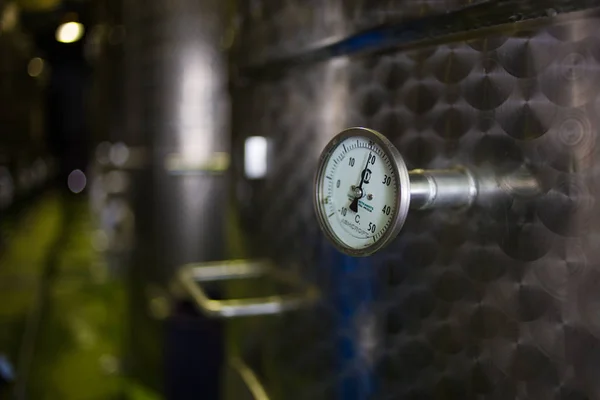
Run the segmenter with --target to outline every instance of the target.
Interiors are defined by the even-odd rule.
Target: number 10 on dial
[[[401,229],[407,214],[410,201],[410,184],[408,171],[400,154],[389,140],[377,132],[364,128],[350,128],[335,136],[328,144],[321,155],[315,179],[314,203],[318,221],[322,230],[328,238],[340,251],[353,256],[367,256],[377,251],[394,239]]]

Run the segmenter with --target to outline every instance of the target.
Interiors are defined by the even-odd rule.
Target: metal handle
[[[178,272],[178,281],[187,294],[191,297],[202,312],[209,316],[223,318],[278,314],[291,310],[297,309],[313,303],[318,299],[318,290],[313,286],[301,281],[299,278],[274,269],[268,261],[258,260],[228,260],[226,261],[184,265]],[[296,289],[294,293],[253,298],[218,300],[210,298],[201,283],[226,280],[255,278],[261,276],[269,276],[282,283],[288,284]]]

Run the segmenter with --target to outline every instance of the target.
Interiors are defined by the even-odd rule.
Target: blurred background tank
[[[5,199],[5,206],[19,198],[25,198],[39,188],[49,177],[50,160],[48,158],[44,125],[44,109],[43,88],[47,81],[48,73],[44,70],[45,64],[36,47],[33,38],[21,27],[18,8],[13,2],[0,5],[2,10],[0,26],[0,73],[2,77],[0,84],[0,95],[3,106],[0,112],[2,131],[2,147],[0,151],[0,163],[5,175],[3,187]]]
[[[206,398],[217,397],[223,347],[221,326],[186,312],[182,305],[170,302],[169,285],[178,267],[186,263],[225,259],[225,216],[228,209],[227,197],[229,152],[227,80],[227,57],[222,44],[226,20],[226,3],[217,0],[195,1],[175,1],[154,0],[149,2],[124,1],[123,21],[127,37],[124,50],[125,102],[126,115],[123,142],[128,146],[142,146],[147,156],[144,166],[134,176],[135,188],[132,202],[135,218],[135,245],[130,275],[131,305],[131,331],[128,346],[132,354],[132,373],[144,383],[171,398],[194,398],[200,390]],[[145,332],[141,341],[139,332]]]

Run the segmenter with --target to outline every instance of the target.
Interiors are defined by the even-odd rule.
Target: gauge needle
[[[353,201],[351,203],[349,207],[353,212],[357,212],[358,210],[358,197],[355,197]]]
[[[369,153],[365,167],[361,173],[361,178],[359,186],[355,189],[354,198],[352,202],[349,207],[353,212],[357,212],[358,210],[358,201],[361,196],[362,198],[362,185],[363,185],[370,158],[371,153]]]

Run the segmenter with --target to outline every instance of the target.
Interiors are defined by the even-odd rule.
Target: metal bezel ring
[[[330,140],[320,155],[317,169],[314,180],[314,190],[313,203],[319,226],[331,243],[340,251],[348,255],[356,257],[363,257],[368,256],[380,250],[389,244],[398,235],[404,224],[410,207],[410,181],[407,167],[401,155],[394,145],[383,135],[377,131],[362,127],[352,127],[342,131]],[[397,195],[395,211],[390,227],[378,241],[362,249],[355,249],[342,244],[331,228],[328,221],[325,217],[325,212],[323,204],[323,188],[325,169],[330,156],[340,143],[351,137],[362,137],[377,143],[389,158],[392,163],[392,167],[398,179],[397,184]]]

